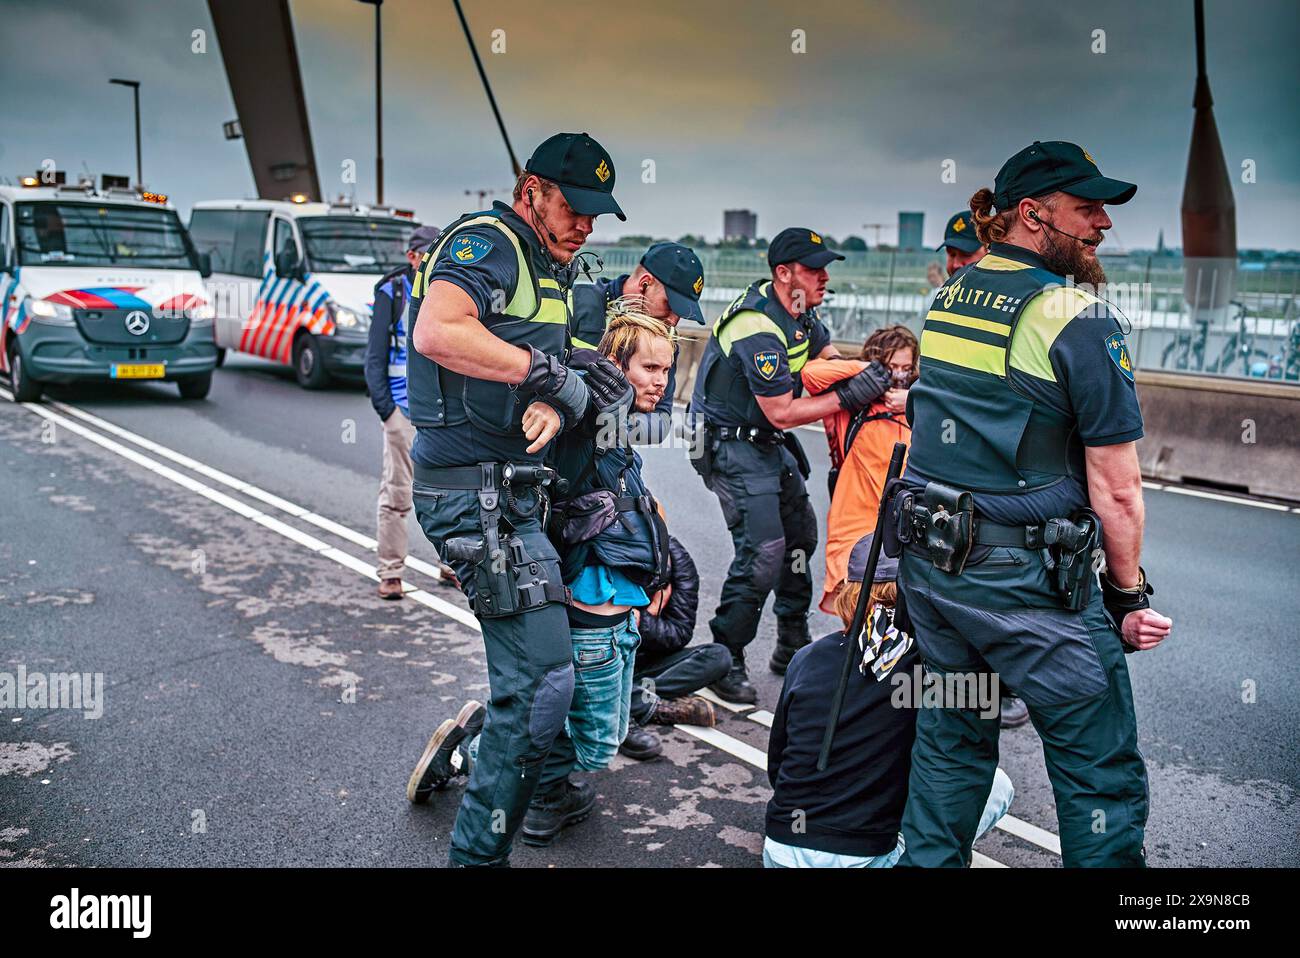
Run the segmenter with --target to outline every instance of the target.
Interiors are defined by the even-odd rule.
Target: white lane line
[[[707,687],[698,691],[694,694],[705,699],[734,713],[743,713],[752,710],[754,706],[746,704],[740,704],[728,702],[719,697]]]
[[[49,404],[64,412],[210,479],[370,551],[377,551],[377,540],[318,514],[308,509],[124,428],[102,418],[61,402],[53,402]],[[408,556],[406,565],[435,579],[442,579],[440,571],[435,565]]]
[[[972,849],[972,868],[1008,868],[1008,866],[980,853]]]
[[[1221,494],[1192,488],[1171,485],[1165,487],[1164,491],[1175,494],[1214,500],[1240,505],[1244,505],[1285,512],[1292,511],[1292,507],[1277,503],[1247,499],[1240,497]]]
[[[1053,833],[1007,814],[995,824],[998,828],[1057,855],[1061,855],[1061,847],[1059,837]]]
[[[1164,485],[1160,483],[1144,480],[1141,482],[1143,489],[1160,490],[1164,489]]]
[[[769,729],[772,727],[774,716],[772,712],[765,710],[757,710],[746,715],[747,718]]]
[[[377,580],[377,575],[369,563],[328,545],[252,508],[237,500],[66,418],[32,403],[22,403],[28,410],[168,480],[263,526],[276,533],[372,580]],[[768,757],[760,750],[713,728],[679,725],[675,727],[765,771]],[[418,588],[407,593],[409,597],[477,631],[481,631],[479,624],[471,613]],[[1043,844],[1028,835],[1028,830],[1035,830],[1052,838],[1052,834],[1012,818],[1016,824],[1024,826],[1025,833],[1008,828],[1010,832],[1037,844]],[[706,697],[736,712],[747,711],[753,707],[726,703],[709,692]],[[770,726],[770,721],[757,716],[771,716],[764,709],[754,713],[755,721]],[[11,398],[7,390],[0,389],[0,395]],[[227,477],[234,483],[244,484],[232,477]],[[1011,817],[1005,815],[999,827]],[[188,458],[175,453],[179,460]],[[1059,855],[1059,840],[1056,850]]]
[[[704,741],[766,772],[767,766],[767,757],[765,753],[714,728],[683,725],[679,724],[673,727],[679,730]]]

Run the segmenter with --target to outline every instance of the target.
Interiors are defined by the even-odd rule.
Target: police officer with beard
[[[616,174],[609,153],[587,134],[560,133],[538,145],[516,183],[512,204],[468,215],[449,226],[420,264],[412,289],[408,382],[410,418],[418,431],[413,448],[415,509],[425,534],[455,571],[481,625],[491,692],[480,749],[450,837],[450,862],[462,866],[505,864],[548,753],[566,718],[574,686],[571,641],[559,560],[542,527],[544,500],[554,475],[542,462],[549,443],[561,430],[578,424],[592,398],[587,386],[568,364],[567,266],[588,239],[597,215],[611,213],[625,219],[612,194]]]
[[[1095,251],[1112,223],[1103,207],[1129,201],[1137,186],[1104,177],[1088,152],[1069,142],[1036,142],[1006,161],[991,190],[981,189],[970,199],[978,237],[988,255],[953,274],[936,294],[920,338],[920,378],[909,392],[908,419],[913,431],[906,472],[890,503],[886,528],[898,540],[886,552],[902,551],[899,585],[927,668],[932,673],[984,679],[990,672],[1017,690],[1040,735],[1056,800],[1063,864],[1069,866],[1141,866],[1148,805],[1147,777],[1140,752],[1125,652],[1152,648],[1169,634],[1172,622],[1148,607],[1152,590],[1139,563],[1144,517],[1136,441],[1144,433],[1131,360],[1120,325],[1094,288],[1106,280]],[[969,862],[977,824],[997,766],[999,719],[949,703],[919,711],[903,834],[906,849],[900,865],[961,866]]]
[[[815,314],[826,293],[828,264],[845,257],[827,248],[818,232],[803,227],[780,231],[768,248],[771,279],[755,282],[729,305],[715,324],[700,361],[690,408],[698,430],[691,463],[718,498],[736,550],[710,627],[716,640],[732,654],[732,670],[710,689],[727,701],[752,704],[758,699],[745,667],[744,648],[753,640],[768,594],[776,591],[777,646],[769,666],[781,675],[796,650],[810,641],[807,622],[812,596],[810,562],[817,543],[816,521],[804,482],[810,470],[792,429],[843,408],[856,412],[885,392],[891,385],[890,372],[877,362],[822,395],[804,396],[800,373],[807,359],[839,357],[828,330]]]

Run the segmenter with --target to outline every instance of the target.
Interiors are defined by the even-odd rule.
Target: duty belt
[[[759,427],[731,427],[709,426],[709,428],[718,439],[725,441],[736,440],[767,445],[780,445],[784,443],[786,435],[784,431],[767,429]]]
[[[416,464],[413,468],[414,478],[421,483],[438,488],[477,491],[490,487],[502,487],[547,486],[555,483],[556,491],[562,494],[566,491],[567,483],[551,468],[538,464],[524,464],[492,462],[484,462],[471,466],[441,467],[427,467]]]

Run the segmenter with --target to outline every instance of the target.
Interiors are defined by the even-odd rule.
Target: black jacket
[[[382,421],[386,421],[396,408],[390,389],[388,374],[389,349],[395,321],[398,314],[394,310],[394,285],[399,291],[400,308],[406,308],[406,299],[401,293],[400,277],[404,274],[409,277],[413,276],[413,272],[408,265],[386,273],[376,284],[364,366],[365,383],[373,406]]]
[[[915,735],[916,711],[893,707],[894,676],[911,677],[919,659],[915,648],[907,652],[884,682],[853,669],[826,771],[816,769],[831,700],[844,664],[844,632],[834,632],[799,650],[790,661],[770,732],[767,769],[774,792],[766,811],[766,835],[781,843],[825,852],[868,857],[887,853],[895,848],[908,791],[911,751]]]
[[[695,565],[688,551],[675,537],[669,536],[669,549],[672,565],[671,583],[672,595],[659,615],[641,614],[639,628],[642,641],[637,653],[639,659],[654,659],[676,651],[688,645],[692,640],[697,617],[699,593],[699,576]]]

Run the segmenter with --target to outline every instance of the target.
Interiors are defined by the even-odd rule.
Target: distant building
[[[757,237],[757,215],[749,210],[724,210],[724,219],[723,236],[724,240],[734,240],[741,239],[752,241]]]
[[[918,251],[924,248],[923,237],[923,230],[924,212],[898,212],[898,250],[903,252]]]

